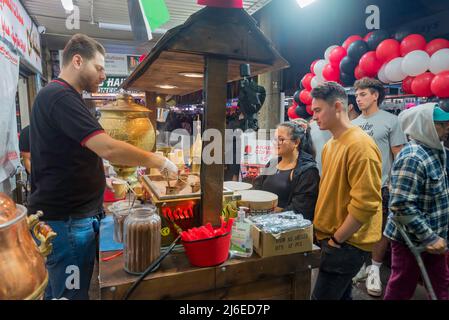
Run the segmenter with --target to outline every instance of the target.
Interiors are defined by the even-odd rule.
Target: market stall
[[[125,89],[145,91],[150,98],[158,94],[175,95],[184,95],[204,89],[204,112],[202,132],[211,129],[219,132],[224,142],[226,107],[226,83],[242,79],[241,64],[250,64],[252,76],[288,67],[288,63],[283,59],[256,25],[256,21],[242,9],[206,7],[192,16],[182,25],[167,32],[142,62],[121,86]],[[319,249],[312,246],[312,226],[300,231],[295,231],[268,243],[260,230],[253,230],[258,254],[242,259],[230,259],[221,264],[201,268],[192,266],[182,250],[169,254],[156,270],[148,275],[130,298],[147,299],[172,299],[177,298],[200,299],[266,299],[270,298],[293,299],[308,299],[310,295],[311,269],[317,267],[319,262]],[[196,226],[210,225],[216,227],[220,226],[224,199],[228,197],[238,199],[242,198],[223,186],[223,163],[205,163],[201,160],[198,185],[185,182],[193,176],[187,174],[176,181],[166,181],[169,186],[158,188],[158,184],[165,184],[165,178],[148,175],[140,178],[146,192],[144,198],[155,205],[162,220],[162,246],[164,250],[164,235],[174,231],[178,227],[184,230]],[[102,299],[122,299],[137,277],[126,273],[123,267],[126,262],[118,251],[100,252],[100,286]],[[174,185],[181,184],[187,191],[171,190],[170,184]],[[156,107],[149,98],[147,104],[150,110]],[[202,141],[202,151],[212,142]],[[268,246],[272,246],[272,251],[268,253]]]

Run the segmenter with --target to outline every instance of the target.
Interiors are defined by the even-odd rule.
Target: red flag
[[[243,0],[197,0],[197,4],[202,5],[210,6],[211,7],[230,8],[237,8],[242,9],[243,7]]]

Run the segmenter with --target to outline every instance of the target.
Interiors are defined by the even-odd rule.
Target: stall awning
[[[243,63],[251,63],[252,76],[289,67],[288,62],[282,58],[270,42],[257,26],[256,22],[244,9],[227,9],[207,7],[192,15],[183,25],[172,29],[165,34],[147,56],[121,86],[125,89],[140,90],[172,95],[184,95],[203,89],[203,78],[189,78],[180,74],[185,73],[204,73],[204,59],[207,55],[228,60],[228,82],[235,81],[241,79],[239,66]],[[159,88],[158,85],[168,85],[177,86],[173,89],[167,89]]]

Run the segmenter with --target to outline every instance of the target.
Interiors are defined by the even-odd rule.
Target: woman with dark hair
[[[287,211],[292,210],[303,215],[307,219],[313,221],[313,216],[318,195],[320,177],[316,162],[314,159],[315,153],[310,134],[310,127],[305,127],[292,122],[286,122],[281,124],[277,127],[273,141],[274,146],[278,156],[276,166],[275,159],[271,160],[263,174],[256,179],[254,185],[254,189],[267,191],[278,195],[278,207],[275,211]]]

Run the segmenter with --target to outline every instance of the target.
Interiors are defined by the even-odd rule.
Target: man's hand
[[[173,179],[177,178],[178,171],[178,167],[171,161],[166,158],[164,158],[164,160],[163,164],[159,169],[159,170],[163,176],[166,172],[167,174],[168,172],[169,178]]]
[[[443,238],[439,237],[438,237],[437,241],[431,244],[426,247],[426,251],[432,254],[444,254],[447,248],[447,244],[445,240]]]
[[[332,239],[329,239],[328,241],[328,245],[332,247],[339,248],[341,248],[341,245],[336,244]],[[338,239],[337,241],[339,241]]]

